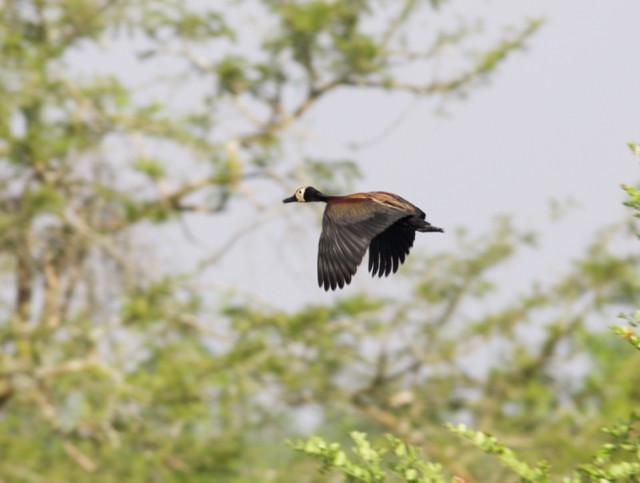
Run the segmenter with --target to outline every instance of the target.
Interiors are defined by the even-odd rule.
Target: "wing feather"
[[[395,273],[406,258],[410,251],[415,239],[415,230],[400,220],[375,237],[371,242],[369,253],[369,270],[373,276],[379,275],[377,277],[387,276],[391,273]]]
[[[349,284],[372,241],[380,234],[400,219],[408,215],[396,208],[382,205],[367,199],[362,199],[345,203],[327,204],[323,220],[323,228],[319,243],[318,256],[318,284],[326,290],[334,290],[338,287],[342,288],[345,284]],[[385,256],[379,256],[379,264],[387,263]],[[382,264],[377,268],[382,271]],[[386,273],[392,269],[390,265]],[[385,254],[388,250],[379,252]],[[372,263],[370,259],[370,268]]]

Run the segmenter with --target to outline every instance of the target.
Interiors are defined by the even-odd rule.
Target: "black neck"
[[[330,197],[313,188],[307,188],[304,195],[305,201],[310,202],[327,202]]]

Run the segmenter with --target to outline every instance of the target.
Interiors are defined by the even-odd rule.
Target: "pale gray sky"
[[[400,95],[342,90],[321,103],[297,129],[310,139],[300,148],[299,155],[349,157],[358,161],[365,176],[355,187],[357,191],[383,190],[397,193],[426,210],[429,221],[448,230],[448,234],[417,234],[414,252],[447,250],[454,245],[453,231],[460,226],[478,234],[487,230],[496,214],[511,213],[525,226],[534,226],[545,230],[541,249],[508,266],[502,274],[516,289],[526,287],[530,281],[562,271],[570,259],[579,255],[595,230],[626,215],[620,183],[632,183],[638,179],[638,162],[627,149],[626,142],[640,139],[640,2],[634,0],[607,2],[584,0],[517,2],[510,0],[455,0],[432,18],[433,25],[455,21],[457,16],[484,18],[488,31],[499,31],[504,24],[520,25],[525,17],[545,17],[546,23],[530,41],[528,51],[514,53],[492,76],[488,85],[474,90],[466,100],[449,100],[445,105],[447,116],[435,114],[441,103]],[[273,219],[241,240],[206,276],[214,284],[243,287],[278,306],[292,308],[304,303],[320,303],[334,297],[316,287],[316,256],[322,206],[281,205],[281,199],[291,194],[296,186],[282,193],[258,183],[252,187],[258,200],[277,209]],[[216,251],[231,233],[261,221],[262,215],[235,201],[227,215],[192,217],[185,222],[199,243],[187,244],[179,233],[169,234],[160,250],[169,264],[179,269],[190,260]],[[371,279],[364,265],[342,295],[370,289],[386,294],[402,290],[397,278]],[[546,222],[550,199],[577,201],[582,206],[559,224]],[[402,120],[395,128],[372,143],[366,143],[385,131],[399,116]],[[364,147],[354,152],[349,146],[352,142],[365,142]]]

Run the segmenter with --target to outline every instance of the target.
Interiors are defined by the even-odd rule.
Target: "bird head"
[[[283,200],[283,203],[300,202],[309,202],[326,201],[327,197],[316,189],[310,186],[300,187],[302,188],[297,189],[293,195]]]

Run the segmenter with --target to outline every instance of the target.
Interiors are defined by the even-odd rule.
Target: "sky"
[[[640,2],[551,1],[515,2],[508,0],[458,1],[443,9],[441,22],[460,16],[484,18],[489,30],[505,25],[521,25],[522,18],[541,17],[546,21],[524,51],[516,52],[492,74],[488,85],[473,90],[465,100],[448,100],[441,115],[441,103],[409,96],[342,90],[315,109],[302,123],[309,136],[300,155],[348,157],[357,160],[365,177],[355,183],[355,191],[383,190],[397,193],[422,208],[432,223],[447,228],[448,234],[418,234],[413,250],[435,252],[451,249],[456,242],[452,233],[460,226],[474,233],[486,233],[497,214],[511,214],[521,226],[543,231],[540,248],[509,265],[501,276],[515,284],[514,290],[523,289],[532,281],[565,271],[570,260],[578,256],[593,237],[594,232],[629,215],[619,184],[638,181],[638,158],[631,155],[626,143],[640,139],[640,29],[636,26],[640,13]],[[262,202],[273,200],[275,213],[257,214],[251,210],[212,220],[199,219],[187,224],[199,241],[197,250],[216,250],[216,238],[208,235],[263,222],[266,215],[274,218],[240,240],[206,277],[216,285],[238,286],[279,307],[294,308],[306,303],[321,303],[334,297],[316,286],[316,257],[322,206],[294,205],[275,206],[297,187],[292,185],[289,193],[258,192]],[[343,295],[365,290],[388,294],[398,290],[394,279],[371,279],[363,266]],[[577,204],[561,223],[548,222],[550,199]],[[350,147],[354,142],[363,145],[355,151]]]
[[[620,184],[638,181],[638,162],[625,143],[640,140],[640,1],[599,2],[587,0],[516,2],[512,0],[451,0],[425,24],[416,23],[416,29],[456,22],[459,16],[482,19],[488,32],[501,32],[505,25],[522,25],[524,18],[543,17],[546,23],[528,42],[527,50],[515,52],[491,75],[487,85],[472,90],[469,97],[442,102],[405,95],[343,89],[321,102],[297,128],[305,133],[306,141],[299,148],[299,156],[349,158],[357,161],[364,177],[354,184],[354,191],[382,190],[397,193],[425,210],[429,221],[448,230],[445,234],[418,234],[413,252],[441,252],[455,247],[455,231],[460,227],[475,233],[487,233],[496,214],[511,214],[522,227],[542,230],[541,246],[507,265],[499,276],[515,291],[524,289],[532,281],[562,273],[593,238],[594,232],[629,215]],[[240,202],[233,202],[227,215],[188,217],[184,224],[193,242],[185,242],[183,229],[167,233],[159,252],[169,268],[181,271],[199,258],[210,256],[227,243],[229,237],[253,226],[253,230],[241,237],[202,279],[214,290],[235,286],[275,306],[292,309],[308,303],[321,303],[361,291],[398,295],[408,288],[396,279],[371,279],[363,265],[350,286],[337,294],[318,289],[316,279],[316,256],[323,205],[281,204],[298,187],[292,184],[286,192],[258,183],[249,187],[267,210],[260,213]],[[548,222],[550,200],[569,201],[578,205],[559,223]]]

